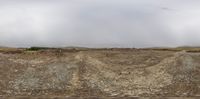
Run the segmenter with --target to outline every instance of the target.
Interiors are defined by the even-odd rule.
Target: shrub
[[[31,51],[36,51],[41,50],[48,49],[50,48],[44,47],[31,47],[26,50]]]

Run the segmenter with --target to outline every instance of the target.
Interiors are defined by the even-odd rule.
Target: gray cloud
[[[199,19],[200,15],[200,0],[137,0],[65,0],[2,0],[0,3],[0,45],[18,47],[41,46],[51,46],[55,47],[72,46],[99,47],[143,47],[166,46],[176,46],[187,45],[200,46],[200,27]]]

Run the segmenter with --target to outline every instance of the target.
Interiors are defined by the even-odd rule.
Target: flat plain
[[[134,99],[139,99],[136,97],[194,97],[190,99],[199,99],[200,93],[200,53],[199,48],[149,48],[145,49],[123,48],[96,49],[82,48],[53,48],[47,49],[43,48],[39,49],[26,49],[4,48],[0,48],[0,97],[59,97],[72,98],[89,97],[93,99],[95,97],[124,97]],[[177,99],[175,98],[165,98],[168,99]],[[159,98],[152,98],[155,99],[161,99]],[[143,98],[147,99],[151,98]]]

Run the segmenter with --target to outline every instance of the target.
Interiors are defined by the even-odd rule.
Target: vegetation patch
[[[54,48],[42,47],[32,47],[25,49],[28,51],[36,51],[49,49],[53,49]]]

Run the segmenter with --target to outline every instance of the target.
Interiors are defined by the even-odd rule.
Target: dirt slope
[[[108,50],[94,50],[74,51],[56,50],[32,51],[15,51],[11,53],[3,51],[0,54],[0,96],[50,96],[87,97],[96,96],[94,97],[99,97],[106,96],[104,97],[114,96],[118,97],[131,96],[165,96],[169,97],[178,96],[200,96],[200,53],[191,53],[183,51],[178,51],[146,50],[137,49],[127,50]]]

